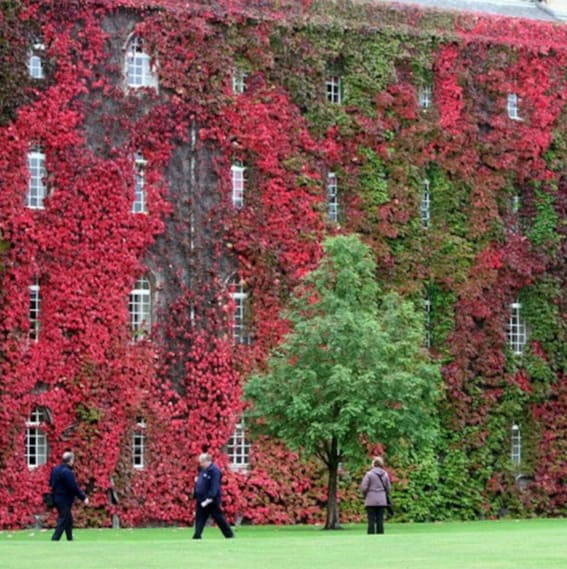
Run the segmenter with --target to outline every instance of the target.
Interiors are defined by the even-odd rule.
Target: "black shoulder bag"
[[[54,507],[55,507],[55,501],[54,499],[53,486],[51,490],[52,491],[43,493],[42,498],[43,502],[46,507],[50,509]]]

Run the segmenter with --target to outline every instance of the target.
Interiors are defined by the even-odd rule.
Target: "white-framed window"
[[[234,304],[234,312],[232,325],[233,337],[235,343],[240,344],[249,344],[249,339],[246,324],[246,308],[248,299],[248,295],[244,288],[244,284],[240,281],[233,281],[232,286],[231,297]]]
[[[251,445],[247,437],[244,420],[241,420],[236,426],[233,434],[229,440],[227,446],[227,452],[232,470],[244,470],[248,469],[250,462],[250,449]]]
[[[432,344],[432,304],[431,299],[428,294],[424,299],[423,303],[424,315],[424,344],[427,349],[430,349]]]
[[[136,422],[136,427],[133,434],[132,445],[133,467],[136,469],[142,469],[145,467],[146,459],[146,420],[142,417],[137,417]]]
[[[39,337],[40,325],[40,308],[41,302],[39,281],[37,277],[29,287],[29,340],[37,341]]]
[[[507,113],[509,118],[513,120],[521,120],[519,112],[519,96],[515,93],[507,93]]]
[[[507,338],[509,347],[515,355],[521,355],[527,342],[528,337],[527,326],[521,315],[521,303],[516,301],[510,305],[510,316],[507,329]]]
[[[342,104],[342,84],[341,77],[336,75],[326,76],[325,84],[326,92],[326,98],[327,102],[335,104]]]
[[[25,445],[27,466],[31,469],[47,463],[49,447],[47,437],[41,426],[49,421],[49,417],[46,409],[37,406],[32,412],[26,424],[26,434]]]
[[[245,92],[246,88],[246,81],[248,73],[239,67],[234,67],[232,74],[232,89],[234,94],[241,94]]]
[[[26,197],[26,206],[31,209],[44,209],[44,202],[47,192],[45,180],[47,174],[46,167],[46,159],[45,154],[40,148],[33,148],[28,154],[28,171],[29,175],[28,190]]]
[[[511,429],[511,460],[512,464],[517,465],[521,464],[522,456],[522,444],[521,431],[520,426],[514,423]]]
[[[136,282],[130,293],[129,300],[130,326],[134,339],[140,339],[150,332],[151,328],[151,316],[152,306],[151,283],[147,277],[141,277]]]
[[[234,161],[231,167],[231,176],[232,198],[232,203],[235,208],[239,209],[244,206],[244,197],[246,181],[245,178],[245,172],[246,168],[242,161]]]
[[[418,91],[418,98],[419,108],[423,110],[431,108],[433,104],[432,87],[429,83],[421,86]]]
[[[431,191],[430,182],[427,178],[422,181],[420,211],[422,224],[423,228],[427,229],[430,227],[431,215]]]
[[[329,172],[327,175],[327,181],[326,186],[327,194],[328,210],[328,214],[329,220],[333,222],[337,222],[339,213],[338,192],[338,186],[337,175],[333,172]]]
[[[139,88],[144,87],[157,88],[158,84],[158,77],[152,65],[151,56],[144,51],[143,40],[137,36],[133,36],[128,43],[126,51],[125,73],[127,86],[131,88]]]
[[[140,152],[136,152],[134,159],[135,176],[134,195],[134,199],[132,203],[132,213],[147,213],[145,179],[145,172],[146,162]]]
[[[33,45],[28,54],[28,72],[29,76],[33,79],[43,79],[45,76],[43,66],[43,54],[45,50],[45,46],[41,43],[38,42]]]

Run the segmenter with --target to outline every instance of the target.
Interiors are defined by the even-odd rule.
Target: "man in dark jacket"
[[[201,534],[210,515],[213,518],[226,538],[233,538],[234,535],[221,510],[221,484],[222,474],[217,465],[213,463],[209,454],[201,454],[199,457],[199,465],[200,469],[195,486],[196,511],[195,530],[193,539],[201,539]]]
[[[57,524],[52,537],[52,541],[59,541],[64,530],[68,541],[73,540],[72,531],[73,527],[72,506],[76,496],[86,505],[88,505],[88,499],[85,494],[78,486],[72,469],[74,462],[74,454],[67,450],[63,455],[61,464],[53,469],[51,473],[49,485],[51,486],[55,505],[58,512]]]

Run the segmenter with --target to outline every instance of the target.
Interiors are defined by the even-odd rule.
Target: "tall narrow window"
[[[40,323],[40,286],[37,277],[29,288],[29,296],[30,300],[29,307],[29,338],[32,340],[37,341],[39,337]]]
[[[246,88],[246,84],[247,74],[242,68],[237,67],[233,69],[232,80],[232,89],[234,94],[241,94],[245,92]]]
[[[338,185],[336,173],[330,172],[327,176],[327,190],[328,210],[328,214],[330,221],[334,222],[338,221],[339,206],[338,201]]]
[[[327,102],[335,104],[342,104],[342,82],[339,76],[334,75],[332,76],[327,76],[325,81],[326,93],[326,98]]]
[[[135,175],[134,198],[132,205],[132,213],[147,213],[146,204],[145,175],[145,170],[146,162],[140,152],[137,152],[135,156]]]
[[[521,316],[521,305],[519,302],[515,302],[510,305],[510,317],[507,329],[508,344],[513,353],[517,355],[521,355],[527,342],[527,327],[525,322]]]
[[[137,469],[143,469],[145,466],[146,460],[146,436],[145,432],[146,426],[146,420],[142,417],[138,417],[136,427],[133,434],[132,446],[133,456],[133,467]]]
[[[513,196],[511,206],[513,219],[512,226],[512,230],[517,233],[520,229],[520,223],[519,214],[521,206],[521,197],[517,194]]]
[[[227,453],[230,460],[231,468],[234,470],[246,470],[249,466],[250,443],[246,435],[246,430],[243,420],[236,425],[235,430],[227,445]]]
[[[427,349],[431,348],[432,342],[432,304],[431,299],[428,294],[424,299],[424,344]]]
[[[131,329],[134,339],[139,339],[145,336],[151,330],[151,288],[150,281],[145,277],[141,277],[136,282],[130,294],[129,301],[130,323]]]
[[[37,406],[32,412],[26,424],[26,460],[28,468],[34,468],[47,463],[48,453],[48,442],[47,437],[41,426],[48,422],[49,418],[46,410]]]
[[[157,88],[158,84],[158,80],[157,75],[152,68],[152,64],[151,57],[144,50],[143,41],[139,38],[135,36],[128,43],[126,55],[126,78],[128,87],[135,88],[146,87]]]
[[[234,281],[232,287],[231,297],[234,303],[234,314],[232,327],[233,329],[233,338],[236,344],[245,344],[249,343],[246,326],[246,307],[248,298],[248,294],[245,292],[243,283],[239,281]]]
[[[421,219],[423,228],[428,229],[430,226],[431,215],[430,211],[431,203],[431,194],[430,181],[426,178],[422,183],[421,200],[420,211],[421,215]]]
[[[521,432],[520,428],[517,424],[513,424],[511,429],[512,433],[511,440],[511,460],[512,464],[517,465],[521,464],[522,456],[522,445]]]
[[[508,93],[507,98],[507,113],[509,118],[513,120],[521,120],[519,112],[519,99],[517,93]]]
[[[432,92],[432,85],[427,84],[420,87],[418,92],[418,96],[419,106],[423,110],[431,108],[433,103]]]
[[[33,79],[44,79],[43,58],[43,54],[46,47],[41,43],[35,43],[32,48],[29,52],[28,57],[28,70],[29,76]]]
[[[244,165],[241,161],[235,161],[231,168],[232,201],[233,206],[238,209],[242,208],[244,205],[245,179],[245,171],[246,169]]]
[[[26,198],[26,206],[31,209],[44,209],[44,201],[47,192],[46,188],[45,179],[47,173],[45,165],[46,160],[44,152],[37,148],[32,150],[28,154],[28,167],[29,177],[28,190]]]

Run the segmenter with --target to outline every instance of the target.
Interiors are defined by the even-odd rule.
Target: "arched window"
[[[250,443],[246,435],[246,430],[243,418],[236,426],[233,434],[229,440],[227,446],[227,454],[229,458],[231,467],[234,470],[246,470],[249,466]]]
[[[135,153],[135,172],[134,199],[132,205],[132,213],[147,213],[146,204],[145,173],[146,162],[140,152]]]
[[[45,164],[46,160],[45,155],[42,149],[35,147],[28,154],[28,169],[29,177],[28,190],[26,198],[26,206],[31,209],[44,209],[44,200],[47,194],[47,190],[45,182],[45,178],[47,174]]]
[[[46,408],[36,407],[32,412],[26,424],[26,460],[28,468],[34,468],[47,463],[48,451],[49,450],[47,437],[41,426],[49,421],[49,416]]]
[[[126,57],[125,70],[127,86],[131,88],[138,88],[142,87],[157,88],[158,84],[158,80],[157,75],[153,69],[150,55],[144,52],[142,39],[134,35],[128,43],[126,51]]]
[[[41,302],[39,281],[37,276],[29,287],[29,297],[30,301],[29,306],[29,336],[30,340],[37,341],[39,337],[40,323],[40,310]]]
[[[142,417],[138,417],[133,435],[132,443],[133,461],[133,467],[137,469],[142,469],[145,467],[146,459],[146,436],[145,432],[146,426],[146,420]]]
[[[145,277],[141,277],[136,282],[130,293],[129,300],[130,326],[134,340],[140,339],[150,332],[151,328],[152,297],[151,290],[151,285],[149,279]]]

